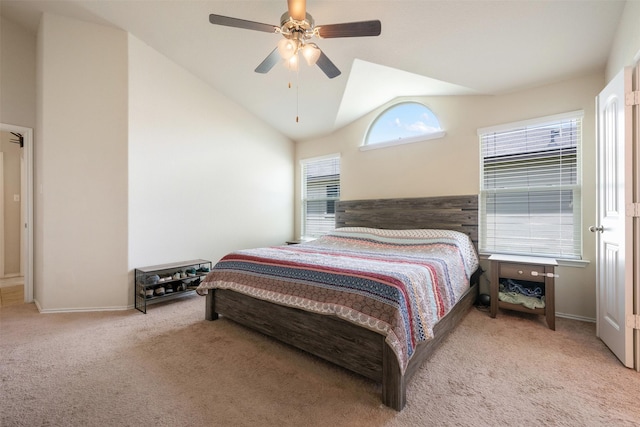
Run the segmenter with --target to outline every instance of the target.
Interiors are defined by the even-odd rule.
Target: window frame
[[[519,255],[551,257],[573,261],[580,261],[583,257],[582,202],[583,198],[582,161],[582,152],[584,120],[584,110],[570,112],[478,129],[480,174],[480,204],[479,221],[480,225],[479,248],[481,253],[490,254],[495,253]],[[558,238],[544,237],[536,240],[546,242],[536,251],[533,242],[528,251],[508,246],[499,241],[505,237],[492,237],[498,240],[488,244],[488,224],[487,199],[493,195],[525,194],[530,198],[541,195],[549,196],[555,193],[564,201],[562,192],[571,191],[570,201],[572,222],[568,225],[552,223],[561,231],[571,230],[571,239],[560,239],[572,245],[559,246],[557,252],[552,251],[552,241],[558,242]],[[514,156],[518,160],[510,160],[512,164],[518,162],[522,163],[519,175],[512,179],[527,177],[527,179],[534,180],[528,175],[532,169],[537,173],[534,178],[541,178],[542,182],[518,187],[514,185],[495,188],[487,188],[487,177],[485,170],[489,156],[485,156],[484,136],[539,129],[554,125],[561,126],[561,122],[578,121],[575,136],[575,148],[563,148],[551,149],[534,152],[523,150],[514,153],[503,155],[503,162],[507,164],[509,156]],[[533,228],[535,221],[530,221],[531,218],[540,218],[541,214],[536,212],[536,204],[530,204],[526,209],[528,218],[521,223]],[[575,165],[575,182],[565,182],[565,173],[573,179],[572,169],[563,169],[562,163],[555,167],[549,160],[560,162],[566,161],[571,165]],[[550,172],[555,172],[558,177],[554,184],[546,182]],[[558,210],[554,212],[557,219],[562,217],[562,207],[559,203]],[[510,202],[502,203],[502,209],[509,207]],[[500,225],[493,225],[493,229],[499,229]],[[571,161],[571,156],[575,156],[575,161]],[[528,240],[532,242],[536,239],[532,237]],[[503,222],[503,234],[506,228]],[[505,171],[505,167],[497,173]],[[554,136],[549,136],[552,141]],[[512,169],[517,171],[517,166]]]
[[[407,144],[424,141],[442,138],[447,134],[442,127],[440,120],[433,110],[420,102],[414,101],[404,101],[392,105],[382,111],[371,123],[368,128],[364,138],[363,143],[360,147],[360,151],[365,151],[375,149]],[[418,106],[427,111],[434,117],[438,124],[439,130],[411,137],[404,137],[400,136],[396,139],[391,139],[378,142],[370,142],[371,133],[374,129],[377,123],[393,110],[410,104]]]

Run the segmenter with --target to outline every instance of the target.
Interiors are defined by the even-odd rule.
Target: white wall
[[[0,16],[0,123],[31,128],[35,128],[36,118],[36,37],[21,27]]]
[[[606,69],[606,81],[609,82],[623,67],[635,65],[634,56],[640,53],[640,1],[636,0],[628,0],[622,13],[621,20],[616,33],[616,37],[611,50]]]
[[[8,28],[16,31],[28,47],[29,33],[3,20],[2,87],[18,88],[33,97],[31,120],[28,107],[13,108],[14,92],[2,91],[2,105],[12,105],[10,122],[35,128],[35,262],[34,295],[41,311],[120,309],[133,305],[133,267],[199,257],[216,260],[231,249],[281,243],[293,236],[293,142],[260,122],[256,118],[149,47],[120,30],[47,14],[43,15],[37,37],[31,36],[31,49],[21,49],[14,64],[33,63],[31,82],[28,73],[6,72],[6,45]]]
[[[127,216],[127,34],[120,30],[46,14],[41,19],[38,35],[37,66],[37,121],[35,159],[36,178],[35,185],[35,299],[42,311],[123,308],[128,303]]]
[[[129,36],[129,268],[200,258],[216,261],[232,249],[281,244],[293,236],[293,181],[294,143],[264,124],[245,110],[133,36]]]
[[[341,199],[346,200],[403,197],[419,197],[479,193],[479,144],[477,134],[478,128],[577,110],[584,110],[583,132],[583,215],[584,219],[583,230],[587,229],[595,215],[595,143],[594,98],[604,85],[604,74],[596,74],[534,89],[497,96],[424,97],[406,98],[424,103],[435,112],[447,134],[445,138],[368,151],[358,151],[371,121],[391,104],[387,104],[329,136],[315,140],[298,143],[296,156],[298,160],[336,152],[341,153]],[[595,319],[595,267],[593,262],[586,267],[559,267],[556,291],[556,310],[560,314],[589,319]],[[595,248],[591,233],[584,233],[584,258],[589,261],[595,260]],[[299,190],[299,177],[295,186]],[[295,230],[299,233],[299,220]]]

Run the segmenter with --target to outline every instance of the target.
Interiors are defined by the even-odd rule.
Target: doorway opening
[[[3,144],[15,152],[14,141],[21,146],[17,149],[19,156],[18,164],[10,163],[2,163],[3,179],[2,222],[0,237],[2,248],[0,252],[2,259],[0,263],[0,304],[4,305],[16,303],[21,298],[23,302],[33,302],[33,129],[9,124],[0,123],[0,132],[3,137]],[[12,209],[7,212],[7,207]],[[5,156],[6,160],[11,157]]]

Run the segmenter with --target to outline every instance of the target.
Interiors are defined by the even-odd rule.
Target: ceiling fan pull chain
[[[299,69],[297,69],[296,72],[296,123],[300,122],[299,121]]]

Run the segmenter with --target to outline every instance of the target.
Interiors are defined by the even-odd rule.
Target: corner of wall
[[[637,62],[640,54],[640,25],[637,24],[640,22],[640,1],[636,1],[628,0],[625,4],[620,20],[614,41],[606,65],[606,82],[609,82],[620,70],[626,66],[631,66]]]

